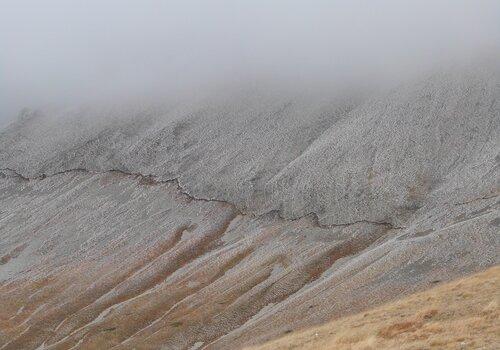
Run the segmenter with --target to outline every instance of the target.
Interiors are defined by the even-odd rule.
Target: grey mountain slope
[[[392,222],[399,225],[426,202],[441,203],[453,194],[457,201],[498,192],[500,137],[499,66],[491,64],[485,68],[433,74],[417,83],[404,86],[388,95],[359,104],[350,100],[270,94],[233,94],[226,98],[158,110],[126,111],[92,111],[46,116],[26,112],[22,119],[0,135],[0,168],[11,168],[28,177],[78,168],[100,171],[114,169],[155,176],[161,179],[177,178],[189,192],[201,198],[213,198],[228,201],[243,210],[261,214],[278,209],[283,217],[297,218],[314,212],[324,224],[343,223],[363,220]]]
[[[351,101],[338,103],[338,99],[298,98],[287,96],[261,96],[249,97],[237,96],[229,101],[211,101],[192,106],[177,106],[171,109],[165,109],[152,116],[146,112],[136,115],[112,111],[110,116],[105,112],[58,116],[39,115],[31,117],[37,122],[18,122],[0,136],[0,158],[2,167],[11,168],[28,177],[50,174],[69,169],[80,168],[99,171],[113,169],[156,176],[161,179],[179,178],[186,188],[200,197],[225,199],[243,208],[253,206],[252,197],[261,190],[266,182],[305,150],[322,133],[331,125],[346,116],[352,105]]]
[[[323,221],[330,223],[367,219],[378,221],[403,219],[434,196],[434,200],[443,202],[453,190],[461,189],[457,196],[498,193],[498,156],[500,152],[500,89],[498,72],[488,76],[483,71],[482,75],[461,74],[459,76],[439,74],[414,86],[397,91],[386,99],[366,103],[352,111],[342,123],[334,125],[303,154],[267,184],[267,191],[281,207],[286,216],[299,216],[311,211],[319,214]]]
[[[89,109],[62,113],[23,112],[17,122],[0,132],[0,300],[0,348],[5,349],[111,348],[124,349],[160,348],[187,349],[197,345],[207,349],[234,349],[359,310],[500,262],[500,175],[500,152],[499,71],[497,65],[477,69],[434,74],[370,101],[309,95],[233,93],[221,98],[158,108]]]

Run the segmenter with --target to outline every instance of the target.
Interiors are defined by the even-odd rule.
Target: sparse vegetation
[[[253,349],[255,350],[304,349],[347,349],[351,350],[402,349],[498,349],[500,342],[500,310],[499,306],[500,292],[500,266],[496,266],[484,272],[453,282],[437,286],[431,289],[379,307],[371,311],[336,320],[316,328],[290,334],[282,338]]]

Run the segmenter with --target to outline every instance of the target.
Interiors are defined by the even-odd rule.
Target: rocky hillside
[[[330,318],[354,313],[419,289],[500,263],[500,66],[492,64],[472,69],[457,69],[431,74],[380,96],[365,98],[341,95],[238,91],[190,103],[180,102],[153,108],[95,108],[55,113],[23,111],[17,121],[0,132],[0,305],[0,349],[138,348],[151,349],[233,349],[274,338],[289,330],[324,322]]]

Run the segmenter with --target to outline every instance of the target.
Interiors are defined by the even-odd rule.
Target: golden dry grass
[[[339,319],[318,327],[296,332],[254,348],[252,350],[309,349],[319,350],[323,349],[348,350],[394,349],[500,349],[500,265],[486,271],[421,292],[363,313]]]

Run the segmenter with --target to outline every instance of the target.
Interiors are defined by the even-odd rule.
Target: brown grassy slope
[[[333,321],[322,326],[291,334],[252,349],[257,350],[302,349],[348,349],[352,350],[375,349],[500,349],[500,265],[485,271],[456,281],[437,286],[427,291],[415,294],[398,301],[384,305],[366,312]]]

